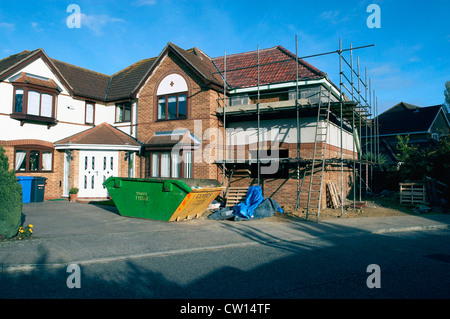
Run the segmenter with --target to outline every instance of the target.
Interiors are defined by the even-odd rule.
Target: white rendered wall
[[[260,142],[272,141],[271,142],[297,143],[297,129],[296,118],[290,119],[264,120],[260,121]],[[247,122],[234,122],[227,125],[227,141],[228,145],[244,145],[256,143],[258,138],[257,131],[257,121],[249,121]],[[300,118],[300,143],[314,143],[315,139],[316,125],[316,118]],[[331,122],[328,131],[327,140],[328,144],[338,147],[341,145],[341,139],[340,128]],[[343,148],[347,150],[353,151],[353,138],[351,133],[343,130]],[[325,125],[325,122],[321,122],[321,125]]]
[[[62,91],[57,97],[55,103],[57,124],[48,128],[46,124],[40,124],[25,122],[23,126],[20,125],[20,121],[10,118],[13,108],[13,85],[6,79],[4,82],[0,82],[0,128],[0,140],[36,139],[54,142],[92,127],[85,125],[85,100],[75,99],[70,96],[67,90],[52,71],[41,58],[39,58],[10,76],[9,79],[22,72],[39,76],[53,79]],[[107,107],[102,104],[96,103],[95,120],[96,125],[106,122],[114,125],[114,107]]]

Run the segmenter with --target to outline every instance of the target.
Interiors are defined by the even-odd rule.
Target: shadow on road
[[[56,299],[65,298],[138,299],[142,298],[157,299],[245,299],[250,298],[254,299],[349,298],[449,298],[448,256],[450,256],[448,232],[426,232],[396,236],[364,233],[349,237],[337,235],[319,239],[314,235],[322,234],[327,231],[323,226],[311,227],[311,240],[287,241],[255,228],[250,223],[237,227],[231,223],[223,223],[225,227],[258,244],[251,247],[244,247],[146,258],[85,265],[81,265],[81,288],[68,289],[66,282],[70,274],[65,267],[36,269],[28,272],[0,272],[0,298],[31,298]],[[379,264],[382,270],[382,289],[367,289],[367,266],[374,263]],[[40,246],[39,257],[34,262],[39,265],[47,265],[49,252]],[[441,252],[433,251],[430,258],[429,242],[442,243]],[[274,258],[266,259],[267,254],[272,254]],[[300,224],[292,224],[294,228],[303,226]],[[404,267],[412,263],[414,267]]]

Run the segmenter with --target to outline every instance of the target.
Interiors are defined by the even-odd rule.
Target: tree
[[[9,171],[8,159],[3,148],[0,145],[0,237],[10,238],[16,235],[21,223],[21,216],[23,203],[22,202],[22,189],[16,178],[14,170]]]

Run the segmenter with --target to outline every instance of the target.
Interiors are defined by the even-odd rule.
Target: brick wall
[[[203,87],[201,79],[176,56],[169,52],[168,56],[164,59],[160,65],[154,72],[139,93],[138,130],[139,141],[146,143],[156,132],[163,131],[172,131],[176,129],[187,129],[198,138],[202,140],[206,131],[211,128],[218,128],[218,121],[214,114],[218,104],[219,93],[208,88]],[[157,98],[156,91],[160,82],[168,75],[173,73],[177,73],[185,78],[189,90],[187,99],[188,117],[187,119],[165,121],[157,121]],[[216,165],[203,161],[193,164],[193,178],[217,178],[218,172]],[[203,140],[201,147],[196,153],[212,161],[217,152],[217,147],[208,152],[209,148],[204,150],[210,142],[217,143],[217,138],[215,132],[211,136],[211,140]],[[142,165],[144,166],[143,172],[145,176],[149,176],[149,155],[147,152],[144,156]]]
[[[53,172],[16,172],[16,176],[20,176],[43,177],[47,179],[45,188],[44,199],[45,200],[60,198],[62,194],[64,167],[64,153],[59,152],[55,150],[53,152]],[[14,153],[16,145],[37,145],[52,146],[51,142],[47,142],[38,140],[19,140],[17,141],[4,141],[1,143],[5,151],[5,153],[8,157],[9,167],[10,171],[15,169],[14,165],[14,161],[15,155]]]
[[[289,171],[289,178],[262,178],[260,179],[264,197],[266,198],[270,197],[277,201],[280,206],[295,206],[297,199],[297,189],[301,187],[300,200],[300,207],[306,208],[310,181],[310,175],[308,170],[302,184],[305,168],[301,166],[299,177],[299,184],[297,184],[297,171],[295,167],[291,167]],[[326,208],[328,195],[326,185],[326,181],[333,181],[339,194],[341,193],[341,173],[340,164],[335,164],[331,165],[327,165],[324,172],[323,181],[321,206]],[[245,187],[257,185],[257,178],[250,178],[250,174],[238,174],[234,175],[230,185],[232,187],[241,186]],[[352,189],[353,182],[352,181],[352,168],[344,165],[343,173],[344,199],[347,197]]]

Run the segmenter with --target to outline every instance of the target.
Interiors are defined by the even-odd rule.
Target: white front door
[[[79,188],[78,197],[107,197],[108,195],[107,189],[103,185],[104,181],[111,176],[118,176],[118,151],[99,151],[80,151],[79,174]]]
[[[70,166],[71,156],[68,150],[64,154],[64,179],[63,196],[69,197],[69,186]]]

